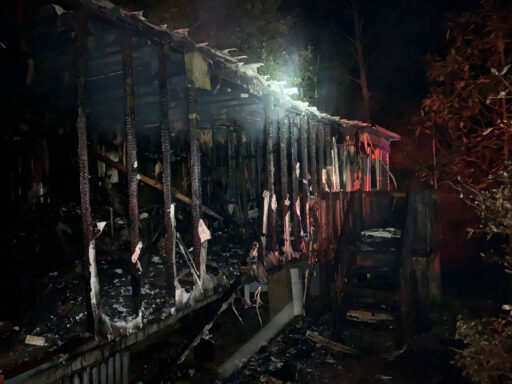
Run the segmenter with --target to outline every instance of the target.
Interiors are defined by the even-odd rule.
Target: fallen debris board
[[[40,346],[44,346],[46,345],[46,341],[44,337],[31,335],[27,335],[25,341],[26,344]]]
[[[306,337],[315,342],[326,347],[336,351],[355,355],[359,355],[358,351],[352,348],[325,338],[319,335],[315,332],[312,332],[308,330],[306,334]]]
[[[97,152],[93,148],[89,147],[89,151],[95,158],[101,162],[106,164],[124,173],[127,173],[127,168],[122,164],[117,162],[102,154]],[[163,192],[163,185],[160,183],[138,172],[138,177],[140,181],[157,189]],[[173,191],[173,197],[189,205],[192,205],[192,200],[188,197],[178,192]],[[210,209],[204,206],[202,206],[205,213],[219,220],[224,221],[223,217],[219,215]]]

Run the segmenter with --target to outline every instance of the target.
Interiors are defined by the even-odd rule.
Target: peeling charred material
[[[200,265],[200,259],[201,241],[199,233],[199,222],[201,218],[200,174],[200,158],[199,135],[199,131],[197,122],[198,118],[197,113],[197,101],[193,84],[187,84],[188,120],[190,144],[190,166],[192,203],[191,207],[193,232],[193,260],[196,267],[199,271]]]
[[[316,149],[317,151],[316,142],[316,123],[313,121],[308,119],[309,139],[309,155],[311,167],[310,173],[311,175],[311,180],[313,195],[318,197],[318,181],[317,172]]]
[[[159,93],[161,128],[161,138],[163,162],[163,183],[164,205],[164,222],[166,231],[165,238],[165,259],[163,262],[167,275],[167,283],[166,288],[170,296],[174,298],[175,294],[175,290],[174,281],[176,273],[174,246],[174,238],[173,227],[171,217],[171,206],[172,202],[171,189],[171,160],[170,143],[169,120],[168,94],[167,77],[167,63],[168,59],[167,52],[167,47],[165,44],[160,53],[159,62]]]
[[[298,143],[299,129],[298,118],[295,116],[290,117],[291,149],[292,175],[292,195],[293,199],[291,207],[293,215],[293,228],[295,248],[296,251],[300,251],[301,247],[301,237],[300,218],[299,214],[300,210],[299,191],[299,175],[297,175],[298,157]],[[297,204],[299,204],[299,212],[297,212]]]
[[[265,99],[265,107],[264,111],[265,117],[264,129],[266,144],[266,181],[267,183],[266,188],[270,195],[270,202],[269,217],[268,217],[270,237],[271,251],[277,251],[276,225],[276,211],[272,204],[275,200],[274,181],[274,171],[273,148],[273,138],[272,131],[273,131],[271,115],[272,105],[272,97],[268,94]]]
[[[307,211],[307,207],[309,195],[308,170],[308,146],[307,129],[308,123],[306,117],[302,117],[300,123],[301,124],[300,128],[301,162],[301,182],[302,186],[301,211],[301,216],[302,230],[304,234],[308,234]]]
[[[135,105],[133,79],[132,50],[131,41],[131,36],[129,32],[124,32],[122,38],[122,56],[124,79],[125,109],[125,123],[126,135],[128,183],[129,236],[130,250],[132,255],[135,251],[139,242],[139,228],[138,197],[137,195],[138,183],[138,178],[136,144],[136,139],[134,123],[134,115]],[[132,297],[137,301],[136,306],[140,306],[140,292],[141,288],[140,273],[136,263],[131,263],[131,273]]]
[[[98,326],[98,313],[99,291],[95,292],[93,283],[91,280],[91,244],[93,240],[92,216],[91,212],[87,140],[86,101],[86,94],[87,48],[86,23],[84,15],[80,15],[80,19],[76,31],[76,43],[77,95],[77,120],[76,124],[78,140],[78,161],[80,177],[80,195],[83,238],[84,250],[83,268],[86,290],[85,300],[87,309],[87,332],[96,333]]]

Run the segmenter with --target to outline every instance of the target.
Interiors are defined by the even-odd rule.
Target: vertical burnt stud
[[[300,156],[301,164],[301,182],[302,186],[301,211],[301,220],[303,233],[308,234],[307,212],[307,207],[309,195],[308,174],[308,140],[307,135],[308,125],[307,117],[303,116],[300,121],[300,135],[301,157]]]
[[[270,205],[268,221],[269,222],[270,242],[272,251],[277,251],[276,225],[276,211],[272,208],[275,204],[274,185],[274,172],[273,149],[273,138],[272,131],[273,131],[271,114],[272,112],[272,99],[271,95],[266,95],[265,100],[264,113],[265,117],[264,124],[264,130],[266,142],[266,181],[267,183],[266,188],[270,195]]]
[[[323,179],[322,175],[325,168],[325,137],[324,126],[321,122],[318,125],[318,151],[319,155],[318,159],[318,168],[319,168],[318,172],[319,178],[320,192],[324,190],[324,186]]]
[[[331,134],[331,128],[328,124],[325,128],[325,136],[324,141],[325,139],[326,157],[326,164],[327,166],[331,166],[333,165],[332,158],[331,145],[332,147]]]
[[[244,220],[244,238],[248,234],[246,233],[249,220],[248,213],[248,189],[250,192],[250,182],[247,178],[249,174],[248,170],[247,161],[247,143],[244,139],[244,136],[242,132],[242,127],[237,126],[237,146],[238,150],[237,161],[238,161],[237,168],[237,172],[238,188],[240,196],[240,202],[243,216]]]
[[[160,112],[161,136],[163,167],[164,208],[164,222],[166,231],[165,238],[165,259],[163,263],[166,270],[167,278],[166,288],[170,297],[174,297],[175,293],[174,281],[175,277],[174,242],[174,236],[171,215],[171,206],[172,202],[171,189],[171,155],[170,146],[169,113],[168,103],[167,64],[167,45],[164,45],[160,53],[159,62],[159,94]]]
[[[312,120],[308,120],[309,136],[309,153],[311,168],[310,172],[311,176],[311,181],[313,193],[316,196],[318,196],[318,179],[316,154],[317,150],[316,145],[316,123]]]
[[[136,147],[136,139],[134,123],[135,103],[134,93],[133,74],[132,51],[131,36],[128,32],[124,32],[122,39],[122,58],[124,78],[125,109],[125,124],[126,134],[128,193],[129,227],[129,241],[131,254],[134,254],[139,243],[139,224],[138,201],[138,169]],[[137,263],[132,262],[131,277],[132,293],[136,306],[140,306],[140,291],[141,287],[140,276],[140,271]]]
[[[293,223],[293,228],[295,248],[296,251],[300,251],[301,238],[300,233],[300,219],[299,214],[297,211],[297,203],[299,203],[299,211],[300,213],[299,190],[299,175],[297,174],[298,158],[298,144],[299,128],[298,119],[295,115],[290,118],[291,153],[292,173],[292,200],[291,204]]]
[[[227,149],[228,165],[228,178],[227,199],[230,204],[234,204],[236,199],[236,186],[235,167],[236,169],[235,160],[235,151],[234,134],[233,129],[230,125],[226,132]]]
[[[288,209],[285,203],[288,198],[288,169],[287,152],[288,130],[288,125],[289,117],[284,117],[279,119],[279,137],[280,159],[280,166],[281,188],[281,196],[282,210],[283,220]]]
[[[201,216],[200,176],[200,159],[199,136],[199,132],[197,122],[198,118],[197,113],[197,103],[194,85],[189,83],[187,87],[188,115],[188,121],[190,145],[190,166],[192,201],[191,210],[192,214],[193,236],[193,258],[195,266],[199,271],[200,267],[200,256],[201,242],[199,234],[199,223]]]
[[[87,331],[95,333],[97,329],[97,323],[98,313],[97,302],[95,299],[98,292],[94,292],[92,285],[90,284],[91,278],[91,269],[90,250],[92,239],[92,218],[90,202],[89,170],[88,163],[86,108],[86,93],[85,89],[86,83],[87,61],[87,42],[86,29],[87,25],[84,16],[78,22],[79,26],[76,31],[77,89],[77,120],[76,124],[78,140],[78,160],[80,179],[80,196],[84,251],[83,268],[84,277],[85,291],[86,292],[85,299],[87,310]]]
[[[279,118],[279,135],[280,157],[281,194],[281,207],[284,238],[284,251],[287,259],[292,257],[292,250],[290,242],[290,205],[288,189],[288,160],[287,156],[288,152],[288,142],[289,120],[289,116]]]

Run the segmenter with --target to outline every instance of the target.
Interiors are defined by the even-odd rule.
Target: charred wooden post
[[[238,150],[237,161],[238,161],[237,168],[237,176],[242,214],[244,221],[244,228],[243,235],[245,239],[247,232],[247,228],[249,220],[248,211],[248,188],[250,191],[248,176],[249,178],[249,172],[247,168],[247,144],[244,139],[244,135],[242,133],[241,127],[237,125],[237,146]]]
[[[309,186],[308,179],[309,181],[308,168],[308,137],[307,139],[308,126],[307,117],[302,117],[300,121],[300,134],[301,156],[300,158],[301,162],[301,182],[302,186],[301,211],[301,216],[302,230],[304,234],[309,234],[308,215],[307,208],[309,196]]]
[[[166,231],[165,238],[165,260],[163,260],[163,264],[166,270],[167,278],[167,282],[166,289],[171,297],[175,297],[175,288],[174,281],[176,274],[174,242],[174,230],[171,217],[171,206],[172,202],[171,183],[171,157],[170,142],[169,119],[168,93],[167,74],[167,64],[168,59],[167,50],[167,46],[165,45],[160,53],[159,62],[159,92],[160,112],[161,138],[163,163],[164,222]]]
[[[256,170],[257,178],[257,184],[258,188],[257,192],[260,197],[263,192],[264,188],[264,184],[263,161],[263,156],[265,149],[264,142],[264,138],[258,136],[255,140],[255,145],[256,153],[255,151],[256,160],[257,172]]]
[[[293,228],[295,248],[296,251],[300,252],[301,248],[301,228],[300,211],[299,188],[300,165],[298,161],[298,147],[299,125],[297,117],[294,116],[290,118],[291,153],[292,171],[292,207],[291,207],[293,214]]]
[[[288,126],[288,117],[279,119],[279,137],[280,159],[280,166],[281,188],[281,199],[283,218],[288,210],[286,201],[288,201],[289,194],[288,193],[288,165],[287,156]]]
[[[199,131],[197,122],[198,118],[197,111],[197,102],[195,94],[195,89],[193,84],[187,84],[188,117],[188,121],[190,144],[190,166],[192,205],[191,204],[193,235],[193,261],[198,271],[200,268],[200,263],[201,241],[199,233],[199,224],[201,217],[200,173],[200,158],[199,135]]]
[[[227,196],[228,204],[234,204],[235,201],[236,191],[235,162],[235,151],[234,144],[233,139],[234,141],[234,134],[232,128],[233,127],[229,127],[226,133],[228,165],[228,183]]]
[[[416,210],[413,202],[417,194],[411,191],[407,194],[406,216],[404,228],[402,236],[402,245],[400,265],[400,293],[401,325],[399,337],[399,342],[402,346],[410,339],[412,332],[413,316],[414,318],[412,302],[413,301],[412,292],[413,258],[412,250],[415,234],[415,230],[417,223]]]
[[[323,124],[321,122],[317,124],[318,167],[318,197],[317,202],[318,224],[318,243],[319,255],[316,259],[322,260],[325,254],[326,244],[330,244],[326,240],[326,235],[329,229],[326,226],[326,203],[324,197],[325,196],[323,192],[327,190],[326,183],[325,156],[325,136]]]
[[[264,128],[266,144],[265,146],[266,152],[266,189],[269,194],[269,203],[268,218],[270,238],[270,248],[272,252],[277,251],[276,222],[276,200],[274,188],[274,181],[273,136],[272,117],[271,119],[272,107],[272,97],[268,94],[265,100],[264,113],[265,115]]]
[[[311,167],[310,173],[311,177],[312,190],[314,196],[318,196],[318,177],[316,155],[317,150],[316,145],[316,124],[313,120],[308,120],[309,140],[309,155]]]
[[[319,178],[320,192],[325,190],[324,180],[325,160],[325,137],[324,126],[321,122],[318,125],[318,151],[319,155],[318,159],[318,163],[319,173],[318,171]]]
[[[128,32],[124,32],[122,39],[122,57],[124,80],[125,108],[125,119],[127,159],[128,196],[129,226],[129,239],[131,255],[136,254],[139,243],[139,223],[138,200],[138,172],[136,140],[134,122],[135,104],[133,78],[132,47],[131,36]],[[134,260],[132,255],[131,269],[131,274],[132,296],[135,301],[135,306],[140,308],[140,292],[141,288],[140,269],[138,260]]]
[[[92,218],[90,202],[89,168],[88,163],[87,129],[86,110],[86,85],[87,63],[87,38],[86,34],[87,24],[83,14],[76,30],[76,64],[77,76],[76,80],[77,84],[77,120],[76,124],[78,140],[78,160],[80,179],[80,197],[84,252],[84,256],[82,265],[84,277],[85,292],[87,292],[85,296],[87,315],[87,331],[97,335],[98,323],[99,286],[96,273],[95,256],[95,250],[93,236]]]
[[[325,135],[324,140],[326,151],[326,164],[327,166],[331,166],[333,165],[332,158],[332,154],[331,149],[332,145],[331,134],[331,126],[329,125],[327,126],[326,126],[324,131]]]
[[[248,138],[249,142],[250,164],[250,171],[252,187],[251,195],[250,197],[251,201],[257,200],[257,198],[260,194],[260,178],[258,178],[258,172],[257,149],[257,142],[254,136],[250,135]]]
[[[292,250],[290,242],[290,205],[288,189],[288,162],[287,155],[288,143],[289,117],[288,116],[279,119],[279,136],[280,158],[281,193],[281,207],[284,238],[284,250],[287,258],[292,258]]]

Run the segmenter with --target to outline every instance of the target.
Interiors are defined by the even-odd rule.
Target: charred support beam
[[[247,143],[244,139],[241,127],[237,125],[236,136],[238,154],[237,152],[237,186],[239,193],[241,210],[244,221],[243,236],[246,237],[247,233],[247,226],[249,221],[248,212],[248,190],[250,191],[249,173],[247,168]]]
[[[76,30],[77,90],[77,120],[76,124],[78,140],[78,159],[80,178],[80,194],[82,226],[84,249],[83,269],[86,291],[85,299],[87,310],[87,331],[97,335],[98,325],[99,286],[97,278],[95,254],[95,247],[93,237],[92,216],[91,212],[88,158],[87,139],[86,98],[87,48],[87,40],[86,31],[87,25],[84,16],[82,15]]]
[[[235,159],[235,148],[233,127],[229,127],[226,133],[228,165],[228,177],[227,198],[228,204],[235,204],[236,198],[236,192]]]
[[[317,127],[316,123],[312,120],[308,119],[309,139],[309,155],[311,167],[310,173],[311,175],[311,180],[313,195],[318,197],[318,178],[316,154],[317,150],[316,145],[316,135]]]
[[[127,173],[127,168],[123,165],[110,159],[110,158],[95,151],[93,148],[89,147],[89,153],[98,159],[98,161],[102,162],[124,173]],[[163,185],[141,173],[138,173],[138,179],[142,182],[160,191],[164,191]],[[184,195],[171,187],[171,192],[175,199],[183,202],[188,205],[192,205],[192,199],[185,195]],[[224,218],[205,206],[202,206],[202,211],[206,214],[210,215],[211,217],[221,221],[225,219]]]
[[[132,52],[132,47],[131,36],[129,32],[124,32],[122,39],[122,58],[124,78],[125,110],[125,119],[127,159],[128,196],[129,226],[129,239],[131,255],[136,254],[139,242],[139,225],[138,198],[137,194],[138,190],[138,169],[136,147],[136,139],[134,123],[135,100],[134,96]],[[134,300],[135,309],[139,309],[141,303],[140,299],[141,281],[141,272],[138,260],[133,261],[132,255],[131,270],[131,274],[132,296]]]
[[[279,119],[279,137],[280,159],[280,166],[281,188],[281,200],[283,217],[287,210],[288,210],[286,201],[287,201],[289,196],[288,191],[288,163],[287,158],[288,124],[288,117],[283,117]]]
[[[333,165],[331,147],[332,147],[331,132],[331,127],[332,126],[328,125],[325,128],[325,135],[324,140],[326,151],[326,164],[327,166],[331,166]]]
[[[175,235],[171,215],[172,196],[171,189],[171,159],[170,142],[169,119],[168,92],[167,76],[168,72],[167,64],[168,58],[167,45],[164,45],[160,53],[159,62],[159,94],[160,110],[161,138],[163,162],[163,183],[164,205],[164,222],[166,231],[165,238],[165,260],[163,260],[163,264],[166,270],[167,278],[166,288],[170,297],[175,297],[175,278],[176,274],[174,241]]]
[[[276,207],[277,203],[274,188],[274,172],[273,133],[272,119],[271,116],[273,103],[272,96],[267,95],[265,99],[265,105],[264,109],[265,119],[264,128],[266,144],[266,189],[269,193],[269,203],[268,218],[270,237],[270,248],[272,252],[277,251],[276,222]]]
[[[288,188],[288,161],[287,157],[289,122],[289,116],[279,118],[279,137],[280,159],[281,192],[281,207],[284,238],[284,251],[287,259],[291,258],[292,254],[292,250],[290,242],[290,204]]]
[[[324,176],[325,162],[325,137],[324,126],[321,122],[318,125],[318,151],[319,155],[318,160],[319,158],[318,164],[319,170],[318,174],[319,179],[320,191],[325,191],[325,180]]]
[[[300,127],[301,163],[301,182],[302,186],[301,209],[301,216],[302,230],[305,235],[309,234],[308,217],[308,208],[309,190],[309,186],[308,179],[309,181],[308,166],[308,122],[306,117],[302,117],[300,121]]]
[[[200,182],[200,158],[199,135],[199,131],[197,122],[198,118],[197,111],[197,101],[195,93],[195,89],[193,84],[187,84],[188,118],[190,145],[190,165],[192,205],[191,204],[193,235],[193,260],[198,271],[200,267],[201,239],[199,233],[199,224],[201,217],[201,205]]]
[[[250,167],[250,178],[252,185],[250,199],[251,201],[256,200],[258,195],[260,195],[259,190],[260,179],[258,179],[257,174],[257,168],[258,170],[257,163],[257,145],[256,140],[253,135],[248,133],[247,135],[249,156],[250,160],[249,169]]]
[[[298,118],[295,116],[290,117],[291,151],[292,173],[292,196],[293,228],[295,249],[298,253],[301,249],[301,230],[300,209],[301,209],[299,197],[299,186],[300,168],[300,164],[298,161],[298,147],[299,125]]]

